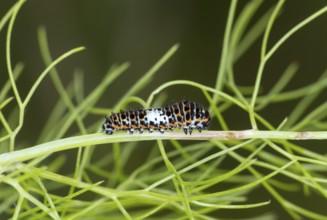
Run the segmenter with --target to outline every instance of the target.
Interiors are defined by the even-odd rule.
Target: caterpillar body
[[[109,135],[116,131],[128,131],[128,133],[133,134],[135,130],[142,134],[144,130],[148,130],[150,133],[157,129],[162,134],[166,130],[172,130],[175,128],[182,128],[185,134],[192,134],[193,129],[197,129],[200,133],[203,129],[207,129],[211,120],[210,113],[199,104],[187,100],[183,100],[167,106],[163,107],[122,111],[118,113],[112,113],[106,117],[102,127],[103,132]]]

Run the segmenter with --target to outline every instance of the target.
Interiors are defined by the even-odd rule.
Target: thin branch
[[[87,146],[120,142],[128,142],[158,140],[234,140],[257,139],[271,139],[294,140],[327,140],[327,131],[317,131],[313,132],[307,131],[298,132],[282,131],[269,131],[247,130],[243,130],[241,131],[205,131],[201,133],[195,132],[191,135],[185,135],[182,131],[178,132],[167,132],[163,134],[158,132],[138,134],[129,135],[129,134],[118,132],[113,135],[106,135],[102,133],[98,133],[67,138],[58,140],[16,151],[2,154],[0,154],[0,165],[8,165],[13,163],[25,161],[36,157],[45,155],[64,150]]]

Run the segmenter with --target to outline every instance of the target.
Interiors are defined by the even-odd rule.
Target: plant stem
[[[60,151],[86,146],[120,142],[127,142],[157,140],[233,140],[256,139],[272,139],[295,140],[327,140],[327,131],[319,131],[315,132],[305,131],[301,132],[279,131],[269,131],[247,130],[243,130],[241,131],[206,131],[202,133],[195,132],[191,135],[186,135],[182,132],[168,132],[161,134],[156,132],[152,133],[134,134],[133,135],[122,133],[118,133],[111,136],[99,133],[72,137],[58,140],[38,145],[13,152],[0,154],[0,166],[25,161],[36,157],[45,155]]]

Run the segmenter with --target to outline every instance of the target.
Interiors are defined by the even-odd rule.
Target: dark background
[[[81,69],[85,75],[85,94],[93,90],[99,83],[110,66],[128,61],[132,66],[110,87],[98,106],[107,108],[112,106],[125,92],[139,78],[173,45],[177,43],[181,46],[176,54],[159,70],[151,84],[138,95],[144,99],[158,86],[170,80],[185,79],[201,83],[211,87],[215,85],[225,27],[230,1],[103,1],[94,2],[77,0],[64,1],[32,0],[25,3],[17,18],[14,28],[12,43],[12,63],[23,62],[26,67],[18,82],[19,88],[23,97],[44,68],[37,42],[37,28],[41,25],[46,26],[51,53],[54,58],[77,46],[85,46],[87,50],[68,58],[57,67],[65,86],[72,80],[74,70]],[[325,14],[302,29],[283,45],[267,64],[262,82],[263,91],[268,91],[279,78],[290,62],[297,61],[301,67],[287,89],[298,88],[316,81],[326,67],[327,48],[326,43],[327,36],[326,31],[327,22]],[[326,0],[302,1],[291,0],[286,2],[280,15],[271,32],[268,49],[290,29],[326,4]],[[41,85],[34,97],[28,110],[27,122],[31,122],[34,131],[38,132],[42,127],[43,122],[53,107],[49,102],[54,103],[59,99],[48,76]],[[253,86],[259,60],[261,39],[235,64],[235,81],[242,86]],[[200,91],[184,86],[167,89],[168,103],[185,98],[206,104],[204,97]],[[291,112],[287,105],[272,105],[267,113],[262,114],[278,124]],[[5,31],[0,34],[1,64],[0,86],[8,78],[5,62]],[[248,118],[243,124],[243,116],[237,117],[235,115],[228,121],[234,129],[249,128]],[[265,1],[252,20],[253,24],[276,1]],[[2,1],[0,11],[2,15],[7,11],[14,1]],[[241,11],[247,1],[240,1],[237,12]]]

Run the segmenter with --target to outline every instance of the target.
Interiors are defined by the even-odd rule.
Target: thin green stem
[[[9,77],[14,94],[18,105],[19,111],[19,117],[18,115],[19,121],[18,125],[16,128],[12,133],[10,137],[10,142],[9,151],[14,151],[15,142],[15,138],[22,126],[24,117],[24,108],[21,97],[18,90],[15,80],[11,63],[11,37],[15,20],[20,9],[25,2],[25,0],[20,0],[17,5],[14,6],[14,10],[11,17],[8,28],[6,42],[6,61]]]
[[[185,135],[183,131],[177,132],[167,132],[163,134],[153,132],[155,133],[132,134],[134,135],[118,133],[110,136],[100,133],[79,136],[62,139],[34,146],[18,151],[0,154],[0,165],[10,164],[31,159],[39,156],[46,155],[56,152],[85,146],[89,146],[108,143],[142,141],[165,140],[233,140],[256,139],[271,139],[294,140],[327,140],[327,131],[313,132],[299,132],[277,131],[267,131],[245,130],[243,131],[205,131],[201,133],[193,132],[192,135]]]
[[[9,24],[7,33],[6,44],[6,61],[9,77],[13,91],[19,107],[21,108],[22,106],[22,100],[16,85],[15,79],[11,63],[11,37],[15,20],[20,9],[25,2],[25,0],[20,0],[14,7],[14,8]]]
[[[315,19],[327,12],[327,5],[316,12],[312,14],[312,15],[305,19],[290,30],[269,50],[265,56],[265,59],[268,60],[277,50],[280,46],[284,43],[294,34],[306,25],[313,21]]]
[[[260,55],[261,61],[265,58],[268,41],[272,27],[277,17],[277,16],[281,9],[285,1],[286,0],[279,0],[277,5],[274,10],[268,22],[266,30],[264,34],[263,40],[261,48],[261,57]]]
[[[126,98],[134,95],[142,89],[143,89],[145,85],[149,83],[152,78],[152,77],[169,59],[178,49],[179,46],[177,44],[173,46],[164,54],[164,56],[149,69],[147,73],[144,74],[141,79],[136,82],[123,96],[120,100],[115,106],[115,107],[119,109],[122,103],[125,99]]]
[[[232,27],[236,9],[237,4],[237,0],[232,0],[231,3],[228,14],[228,16],[224,34],[223,45],[222,53],[221,56],[219,64],[219,68],[216,81],[215,88],[218,91],[222,91],[225,78],[226,70],[226,65],[227,61],[229,44]],[[218,94],[214,94],[213,98],[213,102],[216,103],[218,98]]]
[[[31,99],[37,88],[40,84],[44,78],[50,71],[52,68],[68,57],[72,55],[85,49],[84,47],[78,47],[76,48],[71,50],[65,53],[52,62],[40,75],[28,93],[23,103],[23,106],[26,107]]]

